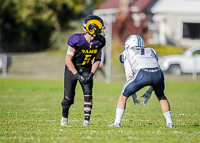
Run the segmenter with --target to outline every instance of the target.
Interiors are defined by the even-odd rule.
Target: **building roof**
[[[119,6],[119,0],[107,0],[101,4],[98,9],[108,9],[113,8],[111,9],[115,8],[118,8]]]
[[[137,12],[144,12],[146,9],[154,0],[144,0],[146,1],[142,0],[136,0],[131,6],[131,8],[135,7],[139,9],[138,10]]]
[[[177,13],[194,14],[200,14],[200,0],[159,0],[152,6],[151,11],[153,13]]]
[[[94,13],[99,14],[99,13],[104,14],[113,13],[117,13],[119,12],[119,8],[120,0],[107,0],[101,4],[94,12]],[[156,0],[133,0],[133,1],[130,7],[132,12],[141,12],[145,11],[148,6],[154,1]]]

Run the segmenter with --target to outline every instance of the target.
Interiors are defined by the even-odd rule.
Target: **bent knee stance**
[[[74,99],[72,98],[67,98],[65,96],[61,103],[63,109],[67,109],[74,103]]]
[[[92,95],[87,96],[89,95],[84,95],[84,110],[85,120],[88,120],[89,122],[91,113],[92,105]]]
[[[66,118],[68,118],[69,110],[70,106],[74,103],[74,99],[72,98],[67,98],[65,96],[61,103],[62,108],[63,108],[62,112],[62,116]]]

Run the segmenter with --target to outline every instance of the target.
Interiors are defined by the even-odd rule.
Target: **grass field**
[[[166,82],[166,94],[170,102],[172,111],[175,128],[169,128],[165,127],[165,120],[160,109],[160,106],[154,94],[145,107],[143,104],[137,105],[132,104],[132,99],[128,99],[127,106],[122,122],[122,128],[110,128],[106,126],[114,122],[116,102],[124,82],[115,82],[111,83],[97,82],[94,83],[93,102],[94,103],[91,118],[91,125],[86,127],[82,126],[84,116],[83,113],[83,96],[80,86],[78,85],[76,92],[75,102],[70,109],[69,122],[69,127],[60,127],[61,111],[61,106],[60,104],[63,97],[63,80],[19,79],[7,79],[0,79],[0,142],[57,142],[55,143],[64,142],[74,143],[77,142],[93,142],[97,143],[106,142],[113,143],[136,142],[145,142],[152,143],[159,142],[182,143],[200,143],[200,82],[196,81]],[[144,89],[137,93],[139,97],[147,89]]]

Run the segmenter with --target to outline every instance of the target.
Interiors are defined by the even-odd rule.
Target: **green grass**
[[[79,142],[93,142],[97,143],[102,142],[116,143],[133,142],[146,142],[153,143],[157,142],[192,143],[196,143],[200,142],[200,109],[200,82],[166,82],[166,95],[170,101],[175,128],[169,128],[165,127],[165,120],[162,114],[159,103],[154,94],[145,107],[143,104],[137,105],[132,104],[132,99],[128,99],[126,111],[123,118],[121,128],[112,128],[106,127],[113,122],[115,117],[115,110],[117,100],[124,82],[103,83],[105,82],[95,82],[93,94],[94,104],[91,117],[91,125],[86,127],[81,126],[84,118],[83,111],[83,97],[80,85],[77,86],[75,102],[70,108],[69,123],[68,127],[60,127],[61,111],[61,106],[60,104],[63,97],[63,81],[61,80],[20,79],[0,79],[0,142],[68,142],[72,143]],[[139,97],[146,89],[146,88],[137,93]]]

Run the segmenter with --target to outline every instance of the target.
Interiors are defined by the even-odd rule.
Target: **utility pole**
[[[106,57],[105,72],[105,80],[108,84],[111,80],[111,56],[112,40],[112,14],[107,14],[106,17],[107,30],[106,35]]]

